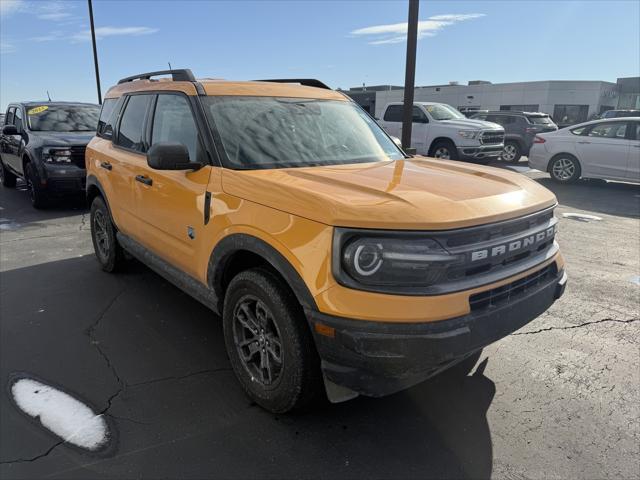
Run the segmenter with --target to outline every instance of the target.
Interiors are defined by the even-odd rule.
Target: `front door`
[[[635,182],[640,182],[640,122],[634,121],[629,124],[631,131],[629,136],[630,140],[630,145],[628,167],[628,178]]]
[[[143,177],[135,181],[136,209],[140,231],[140,240],[143,245],[174,266],[197,278],[198,272],[194,256],[203,240],[202,236],[205,223],[205,193],[212,167],[208,163],[189,98],[181,93],[158,94],[149,116],[150,128],[150,146],[162,142],[176,142],[185,145],[189,151],[190,161],[203,163],[204,167],[196,171],[191,170],[173,171],[152,169],[145,163],[138,175]]]
[[[16,172],[22,173],[22,163],[21,155],[24,143],[23,136],[24,115],[20,106],[18,106],[13,113],[11,124],[15,125],[18,133],[17,135],[5,135],[5,144],[3,147],[3,162]]]
[[[584,177],[591,175],[599,177],[621,179],[626,178],[627,173],[630,142],[626,137],[627,122],[606,122],[596,124],[590,129],[586,136],[580,136],[576,141],[576,150],[581,163]]]

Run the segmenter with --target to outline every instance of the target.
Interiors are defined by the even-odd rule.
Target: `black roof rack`
[[[285,83],[300,84],[300,85],[313,87],[331,90],[331,88],[324,83],[316,79],[264,79],[260,80],[253,80],[256,81],[264,82]]]
[[[136,80],[148,80],[155,76],[168,75],[172,75],[172,81],[185,81],[194,82],[196,81],[195,77],[190,69],[174,69],[172,70],[167,70],[144,73],[124,78],[118,81],[118,84],[127,83]]]

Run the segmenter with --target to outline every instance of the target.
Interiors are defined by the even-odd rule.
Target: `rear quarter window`
[[[97,130],[97,135],[106,139],[112,139],[113,133],[113,123],[115,115],[119,109],[121,103],[120,99],[112,98],[104,100],[99,118]],[[118,109],[116,109],[116,105],[118,105]]]

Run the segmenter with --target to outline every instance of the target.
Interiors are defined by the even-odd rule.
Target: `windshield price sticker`
[[[36,115],[40,113],[41,113],[49,108],[48,106],[39,106],[28,110],[27,114],[30,115]]]

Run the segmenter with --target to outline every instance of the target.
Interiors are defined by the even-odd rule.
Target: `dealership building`
[[[640,76],[631,78],[619,78],[616,83],[603,81],[540,81],[494,84],[487,81],[469,81],[467,85],[462,85],[455,82],[445,85],[415,87],[414,100],[419,101],[445,103],[455,107],[461,111],[486,110],[517,110],[546,112],[552,116],[558,124],[573,124],[585,121],[604,111],[619,108],[633,108],[640,109]],[[371,87],[364,86],[349,89],[346,93],[377,118],[381,118],[385,105],[391,102],[399,102],[403,100],[404,88],[385,84]]]

